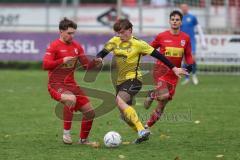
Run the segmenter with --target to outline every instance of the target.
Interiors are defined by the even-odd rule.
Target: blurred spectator
[[[201,46],[204,48],[206,48],[206,44],[204,35],[202,29],[202,28],[198,22],[197,17],[189,12],[189,6],[186,4],[181,4],[180,8],[183,14],[183,18],[182,22],[181,31],[185,32],[186,33],[190,36],[191,42],[192,53],[194,60],[194,62],[192,70],[192,78],[193,84],[197,85],[199,83],[196,72],[197,72],[196,56],[196,43],[195,34],[195,30],[196,28],[198,32],[200,37],[201,42]],[[181,83],[184,85],[190,82],[189,78],[190,80],[189,76],[186,76],[185,80]]]

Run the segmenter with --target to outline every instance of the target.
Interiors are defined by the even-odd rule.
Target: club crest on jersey
[[[191,22],[191,18],[189,17],[187,17],[186,21],[189,22]]]
[[[74,49],[75,54],[78,54],[78,50],[79,49],[75,48]]]
[[[182,47],[185,46],[186,41],[185,40],[181,40],[180,44],[181,44]]]
[[[64,90],[62,88],[58,88],[57,92],[60,93]]]

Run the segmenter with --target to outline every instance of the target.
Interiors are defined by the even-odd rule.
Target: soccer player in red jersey
[[[64,128],[63,135],[63,142],[66,144],[72,144],[72,140],[70,132],[72,123],[73,113],[74,111],[78,111],[82,112],[83,116],[81,123],[80,135],[79,144],[93,144],[88,141],[88,136],[91,129],[95,113],[90,103],[88,98],[80,88],[74,79],[74,72],[79,61],[86,70],[93,67],[95,63],[90,62],[84,53],[83,49],[80,44],[74,41],[73,38],[77,28],[77,24],[70,20],[65,17],[59,24],[60,38],[52,42],[48,47],[45,54],[43,61],[43,69],[48,71],[48,75],[49,79],[48,84],[48,90],[52,98],[64,104],[63,115],[64,122],[63,127]]]
[[[182,61],[183,57],[188,65],[187,69],[189,73],[192,67],[193,61],[191,52],[191,48],[190,37],[185,33],[180,31],[180,28],[182,20],[182,16],[181,12],[175,10],[170,13],[169,20],[170,26],[170,30],[168,30],[158,34],[157,36],[151,44],[155,49],[160,48],[160,53],[163,53],[171,63],[172,63],[177,67],[181,66]],[[155,85],[156,86],[154,90],[148,92],[148,95],[144,103],[145,108],[148,109],[153,101],[153,100],[157,100],[158,104],[156,108],[151,115],[146,124],[144,128],[152,127],[157,120],[159,119],[163,112],[166,105],[172,98],[175,92],[175,89],[178,81],[178,77],[173,73],[173,71],[168,69],[161,61],[157,61],[154,67],[153,73],[153,77]]]

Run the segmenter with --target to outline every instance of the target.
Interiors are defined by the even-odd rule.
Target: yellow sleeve
[[[149,55],[153,52],[154,48],[144,41],[142,40],[140,40],[139,43],[140,46],[139,46],[141,54],[144,55]]]
[[[107,43],[105,43],[104,49],[105,49],[110,52],[114,50],[117,46],[117,41],[116,37],[112,37]]]

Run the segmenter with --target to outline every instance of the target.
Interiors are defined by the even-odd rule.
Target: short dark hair
[[[65,17],[60,21],[59,26],[59,30],[67,30],[68,28],[72,28],[77,29],[77,24],[71,20],[69,20],[69,19]]]
[[[120,19],[116,21],[113,27],[114,31],[117,32],[118,32],[123,29],[126,30],[131,28],[131,30],[133,26],[131,22],[127,19]]]
[[[173,10],[170,14],[169,18],[170,20],[172,16],[179,15],[182,22],[182,20],[183,16],[181,12],[177,10]]]

